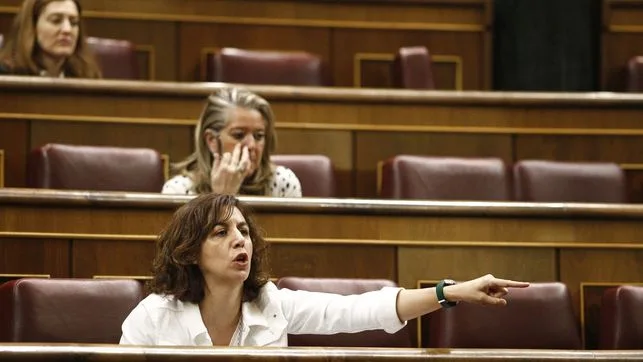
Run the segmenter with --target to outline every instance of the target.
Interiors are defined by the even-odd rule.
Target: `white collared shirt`
[[[386,287],[381,290],[358,295],[344,296],[335,294],[279,289],[272,282],[268,282],[261,290],[256,301],[243,303],[240,327],[241,338],[232,338],[231,345],[254,346],[288,346],[287,334],[328,334],[358,332],[366,330],[383,329],[389,333],[394,333],[405,325],[397,316],[396,304],[397,296],[401,288]],[[138,304],[123,323],[120,344],[147,345],[213,346],[213,342],[210,337],[204,324],[197,304],[179,301],[172,297],[151,294]]]

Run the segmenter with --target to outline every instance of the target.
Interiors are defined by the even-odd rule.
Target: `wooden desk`
[[[347,197],[377,198],[377,163],[395,154],[420,154],[469,157],[498,157],[508,163],[527,158],[580,161],[615,161],[627,170],[634,202],[643,200],[643,95],[591,93],[584,94],[475,92],[422,92],[397,90],[266,87],[249,87],[269,99],[277,116],[278,142],[277,153],[326,154],[332,159],[338,172],[339,196]],[[203,83],[181,83],[65,80],[22,77],[1,77],[0,82],[0,151],[0,167],[4,158],[4,186],[25,187],[26,151],[49,142],[154,148],[178,162],[192,151],[192,132],[206,96],[220,85]]]
[[[87,26],[87,34],[99,37],[127,39],[135,44],[143,79],[171,81],[205,81],[203,70],[205,55],[223,47],[287,51],[306,51],[319,55],[328,71],[334,85],[346,87],[391,87],[389,67],[398,48],[403,46],[426,45],[432,53],[436,85],[441,89],[490,89],[492,78],[492,27],[493,9],[491,0],[354,0],[332,1],[308,0],[219,0],[215,1],[183,0],[145,1],[111,0],[107,3],[99,1],[84,1],[83,13]],[[22,0],[0,0],[0,33],[6,34]]]
[[[640,226],[643,219],[643,206],[631,205],[443,202],[318,199],[284,199],[244,197],[253,209],[271,244],[271,267],[273,277],[292,275],[321,277],[370,278],[389,278],[408,288],[430,285],[447,276],[462,281],[487,273],[527,281],[562,281],[569,287],[579,319],[584,326],[588,346],[595,346],[601,292],[606,288],[625,283],[643,283],[643,230]],[[0,188],[0,272],[9,278],[21,275],[60,277],[105,278],[122,276],[144,278],[149,275],[155,237],[177,207],[190,199],[186,196],[172,197],[154,194],[43,191]]]
[[[142,361],[180,361],[184,359],[191,361],[264,361],[268,362],[281,361],[289,362],[302,361],[342,361],[361,362],[368,361],[381,362],[404,361],[479,362],[530,361],[563,362],[600,360],[605,362],[643,360],[643,351],[587,351],[521,350],[467,349],[418,349],[366,348],[298,348],[294,347],[284,348],[233,348],[209,347],[205,348],[191,347],[141,347],[106,345],[70,345],[54,344],[40,345],[30,344],[0,344],[0,359],[5,362],[53,361],[101,361],[110,362],[116,360],[125,362]]]

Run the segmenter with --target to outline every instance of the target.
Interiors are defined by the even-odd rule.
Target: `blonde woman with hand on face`
[[[492,306],[502,306],[506,304],[504,297],[511,288],[525,288],[529,283],[501,279],[488,275],[460,283],[444,280],[434,288],[416,289],[390,288],[348,296],[336,294],[279,289],[271,282],[267,273],[267,244],[249,212],[234,196],[209,193],[198,196],[179,208],[157,240],[152,276],[147,288],[151,294],[138,304],[123,323],[120,344],[153,346],[158,345],[197,346],[288,346],[288,334],[324,334],[347,333],[378,329],[393,333],[402,328],[407,321],[442,308],[452,307],[459,302],[475,303]]]
[[[225,87],[219,89],[208,97],[206,104],[196,127],[194,136],[195,150],[188,158],[174,166],[179,173],[164,184],[162,194],[198,194],[214,192],[219,194],[242,195],[260,195],[278,197],[302,197],[301,183],[291,169],[272,164],[270,157],[276,146],[276,138],[273,113],[269,104],[265,99],[247,90],[233,87]]]

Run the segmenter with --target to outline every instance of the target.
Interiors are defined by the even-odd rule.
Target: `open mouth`
[[[249,261],[248,254],[245,253],[241,253],[235,257],[234,262],[241,263],[246,263]]]

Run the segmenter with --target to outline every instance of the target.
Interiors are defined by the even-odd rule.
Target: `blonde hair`
[[[199,193],[212,192],[210,174],[212,169],[213,157],[206,143],[205,136],[206,129],[212,130],[218,133],[229,123],[229,110],[236,108],[259,111],[265,123],[265,140],[264,151],[258,168],[254,174],[245,179],[240,189],[240,194],[251,195],[267,195],[274,168],[269,158],[276,146],[276,137],[274,125],[274,115],[268,102],[263,98],[245,89],[232,87],[222,87],[208,97],[196,127],[194,135],[195,151],[184,160],[174,165],[175,171],[191,178],[194,183],[194,192]]]
[[[50,3],[63,0],[24,0],[20,9],[15,17],[9,34],[0,50],[0,64],[6,66],[11,73],[26,75],[39,75],[42,66],[35,59],[41,50],[36,38],[36,24],[45,7]],[[98,66],[87,46],[83,32],[84,26],[81,21],[79,25],[79,33],[76,47],[73,54],[68,57],[62,67],[67,76],[82,78],[100,78],[101,74]],[[72,0],[76,6],[80,17],[82,10],[78,0]]]

